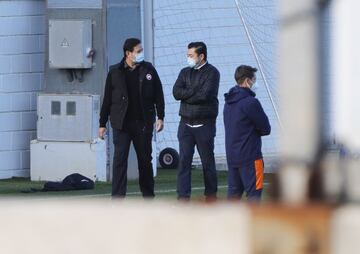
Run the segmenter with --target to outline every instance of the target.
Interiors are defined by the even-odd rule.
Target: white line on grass
[[[73,198],[90,197],[96,197],[107,196],[111,196],[110,192],[105,194],[99,194],[81,195],[73,196]],[[178,190],[174,189],[169,189],[165,190],[161,190],[155,191],[155,194],[172,193],[176,192]],[[139,195],[143,194],[139,191],[134,191],[136,192],[127,192],[126,195]],[[190,189],[195,190],[203,190],[206,188],[202,187],[193,187]],[[222,185],[217,187],[219,188],[217,189],[222,189],[227,187],[227,185]]]
[[[76,199],[83,198],[102,197],[111,196],[111,193],[106,193],[102,194],[94,194],[84,195],[64,196],[56,196],[38,197],[34,197],[32,198],[39,199]],[[155,191],[155,194],[172,193],[174,193],[178,190],[174,189],[164,189],[166,190],[161,190]],[[127,196],[139,195],[143,194],[139,191],[134,191],[136,192],[127,192]],[[203,190],[206,188],[204,187],[193,187],[190,189],[195,190]],[[218,189],[223,189],[229,187],[226,185],[222,185],[218,186]],[[263,183],[264,185],[268,185],[270,183]]]
[[[166,190],[163,190],[155,191],[155,194],[160,193],[160,194],[163,193],[172,193],[178,191],[175,189],[170,189]],[[135,195],[142,194],[142,193],[138,191],[136,192],[130,192],[126,194],[128,195]],[[195,190],[203,190],[206,188],[204,187],[193,187],[190,189]],[[227,185],[222,185],[217,187],[219,188],[217,189],[222,189],[227,187]]]
[[[110,193],[107,193],[103,194],[99,194],[81,195],[74,196],[71,198],[75,198],[90,197],[88,198],[94,197],[111,196],[111,194]],[[174,193],[178,190],[174,189],[164,189],[166,190],[161,190],[155,191],[155,194]],[[127,195],[139,195],[143,194],[139,191],[134,191],[136,192],[127,192],[126,196]],[[193,187],[190,189],[195,190],[203,190],[206,188],[204,187]],[[217,187],[219,188],[217,189],[223,189],[229,187],[226,185],[221,185]],[[268,185],[268,183],[264,183],[264,185]]]

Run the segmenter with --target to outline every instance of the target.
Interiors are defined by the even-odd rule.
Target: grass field
[[[12,179],[0,180],[0,197],[11,197],[15,198],[34,197],[44,198],[59,197],[100,197],[109,198],[111,190],[111,183],[97,182],[93,190],[64,191],[60,192],[45,192],[23,193],[20,191],[25,190],[30,190],[30,188],[37,188],[39,189],[43,187],[44,182],[32,182],[27,178],[14,178]],[[157,177],[155,179],[155,193],[158,198],[167,199],[176,199],[176,170],[159,169]],[[197,199],[202,199],[204,190],[203,187],[203,179],[202,170],[198,169],[194,169],[192,172],[192,198]],[[219,189],[218,194],[219,198],[224,199],[226,198],[227,184],[227,171],[218,171],[218,183]],[[140,198],[141,196],[137,180],[130,180],[128,183],[128,198]],[[266,197],[266,184],[265,186],[265,195]]]

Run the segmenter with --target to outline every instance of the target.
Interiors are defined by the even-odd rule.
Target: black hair
[[[257,71],[257,69],[253,67],[245,65],[242,65],[238,67],[237,66],[234,76],[237,83],[238,84],[242,84],[245,80],[246,78],[253,79],[255,74]]]
[[[195,48],[195,51],[198,55],[203,54],[204,54],[204,59],[206,62],[207,58],[207,48],[205,43],[203,42],[192,42],[188,44],[188,49]]]
[[[141,40],[140,40],[136,38],[129,38],[127,39],[126,39],[124,43],[123,48],[124,57],[126,57],[126,51],[128,51],[133,52],[134,48],[139,44],[141,43]]]

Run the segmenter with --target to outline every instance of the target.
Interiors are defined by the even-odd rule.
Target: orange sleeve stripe
[[[256,180],[256,190],[259,190],[263,188],[264,172],[264,164],[262,159],[259,159],[255,161]]]

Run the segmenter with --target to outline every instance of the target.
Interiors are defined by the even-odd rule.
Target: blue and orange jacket
[[[224,117],[225,135],[226,153],[228,165],[230,167],[238,167],[246,165],[262,158],[261,145],[262,147],[261,136],[270,135],[271,127],[268,118],[263,109],[258,99],[255,98],[255,93],[249,89],[236,86],[229,90],[225,95]]]

